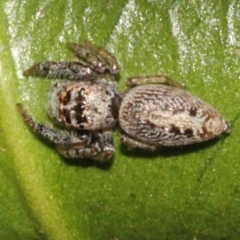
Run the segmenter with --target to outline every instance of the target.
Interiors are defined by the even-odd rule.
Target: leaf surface
[[[240,4],[236,1],[167,1],[111,1],[107,0],[69,1],[22,1],[4,0],[0,6],[0,20],[1,24],[0,37],[0,161],[0,198],[2,208],[0,218],[0,235],[2,239],[180,239],[221,239],[238,239],[240,220],[240,177],[239,158],[240,154],[239,141],[239,99],[240,79],[239,75],[240,51]],[[38,78],[24,78],[22,72],[34,63],[44,60],[70,60],[74,58],[65,46],[69,42],[84,42],[85,38],[107,48],[117,57],[121,67],[119,87],[122,91],[126,90],[126,77],[156,74],[164,74],[177,81],[184,83],[189,91],[214,106],[231,123],[232,129],[230,136],[193,146],[176,149],[162,149],[155,154],[139,150],[130,151],[119,143],[118,130],[114,132],[116,152],[112,164],[105,166],[93,163],[74,164],[62,159],[53,147],[35,136],[24,123],[16,108],[16,103],[21,102],[35,119],[51,126],[46,113],[47,95],[52,81]]]

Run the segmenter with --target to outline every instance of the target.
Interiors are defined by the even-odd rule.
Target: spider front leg
[[[68,62],[62,61],[58,62],[52,61],[46,61],[40,62],[34,65],[22,73],[27,77],[32,76],[37,76],[46,77],[52,79],[63,78],[71,80],[90,80],[94,79],[97,75],[101,74],[105,74],[116,75],[119,73],[119,66],[115,57],[110,53],[106,50],[93,44],[87,41],[86,46],[80,44],[72,43],[68,44],[69,49],[73,51],[80,61],[72,61]]]
[[[182,84],[174,81],[168,77],[163,75],[154,75],[152,76],[140,76],[129,78],[127,79],[127,83],[128,87],[134,87],[139,85],[156,84],[162,84],[171,85],[171,86],[183,89],[186,87]]]
[[[101,74],[108,73],[112,75],[116,75],[119,73],[120,69],[117,61],[114,55],[113,56],[110,52],[103,48],[96,45],[89,41],[85,41],[86,45],[85,46],[81,44],[73,43],[69,43],[68,45],[69,49],[73,51],[78,58],[82,61],[89,64],[94,68]]]
[[[28,126],[37,134],[51,143],[54,144],[61,155],[66,158],[77,159],[91,158],[103,162],[108,160],[113,156],[114,150],[111,132],[99,133],[94,133],[87,131],[70,131],[56,130],[43,125],[43,124],[35,122],[32,118],[24,109],[22,105],[18,102],[17,107],[20,113],[23,117]]]
[[[23,75],[27,77],[32,76],[36,76],[45,77],[51,79],[58,79],[56,78],[63,79],[75,80],[92,79],[96,74],[95,70],[90,66],[82,64],[84,63],[74,61],[72,62],[65,62],[43,61],[45,62],[40,62],[34,65],[25,71],[24,70]]]
[[[57,148],[60,154],[66,158],[73,159],[83,159],[90,158],[101,162],[105,162],[111,159],[115,151],[113,144],[112,132],[111,131],[107,131],[103,133],[94,133],[88,132],[89,135],[91,140],[83,145],[85,146],[80,146],[77,144],[69,142],[69,144],[63,144],[57,145]]]
[[[99,150],[96,156],[93,157],[93,159],[102,161],[106,161],[112,158],[113,155],[115,151],[113,140],[113,138],[112,131],[108,130],[106,130],[102,132],[93,133],[92,136],[92,140],[91,145],[94,150],[95,148],[99,149]]]

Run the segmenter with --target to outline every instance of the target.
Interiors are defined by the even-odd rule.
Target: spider
[[[118,111],[121,101],[121,97],[116,86],[116,79],[119,72],[119,66],[115,57],[106,50],[97,46],[90,42],[86,42],[86,45],[71,43],[67,44],[70,49],[80,61],[62,62],[46,61],[38,63],[28,69],[24,72],[24,76],[39,76],[54,79],[58,79],[53,85],[49,93],[48,114],[50,118],[61,129],[54,129],[34,121],[20,103],[17,104],[18,109],[29,127],[40,136],[54,144],[61,155],[66,158],[77,159],[89,158],[103,162],[110,160],[114,152],[112,130],[115,126],[118,119]]]
[[[50,128],[34,121],[32,117],[26,112],[21,104],[17,105],[26,123],[39,135],[55,144],[60,154],[67,158],[76,159],[91,158],[102,162],[107,161],[112,157],[114,150],[112,135],[112,131],[118,120],[121,130],[120,139],[125,144],[133,148],[141,148],[153,151],[163,146],[181,146],[206,141],[224,133],[230,133],[230,126],[216,110],[208,104],[184,90],[182,85],[163,75],[132,77],[127,82],[130,88],[126,94],[120,94],[116,85],[116,80],[119,72],[119,68],[116,58],[106,50],[86,41],[86,46],[74,43],[67,44],[69,48],[74,52],[79,61],[69,62],[59,62],[47,61],[36,64],[24,72],[24,76],[39,76],[56,79],[69,79],[67,80],[57,80],[53,85],[49,95],[48,113],[53,122],[61,128],[60,130]]]

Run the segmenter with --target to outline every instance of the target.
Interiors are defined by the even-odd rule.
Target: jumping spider
[[[117,89],[115,80],[119,72],[119,67],[115,57],[103,48],[98,47],[88,41],[85,46],[73,43],[67,45],[75,54],[79,61],[67,62],[57,62],[49,61],[41,62],[31,67],[23,73],[26,76],[38,76],[55,79],[58,79],[53,85],[49,95],[49,99],[48,112],[49,116],[55,124],[62,128],[58,130],[50,128],[34,121],[30,115],[26,112],[20,103],[17,106],[25,121],[33,131],[45,139],[56,145],[60,154],[66,158],[77,159],[89,158],[101,161],[107,161],[112,157],[114,150],[112,135],[112,130],[116,124],[118,117],[118,111],[121,99]],[[59,80],[60,79],[68,79],[68,81]]]
[[[107,161],[112,157],[114,150],[112,135],[112,131],[118,119],[121,130],[120,138],[123,143],[133,148],[141,148],[153,151],[162,146],[179,146],[202,142],[213,138],[221,134],[230,132],[230,126],[213,107],[182,89],[182,85],[173,81],[165,76],[151,76],[128,78],[128,86],[132,88],[122,97],[118,91],[115,81],[119,72],[119,68],[116,58],[104,49],[87,42],[86,46],[72,43],[68,45],[80,61],[70,62],[56,62],[48,61],[38,63],[24,72],[24,76],[41,76],[56,79],[68,79],[68,81],[58,80],[50,90],[48,111],[50,118],[63,129],[55,130],[35,122],[29,114],[23,109],[22,105],[18,103],[18,108],[26,123],[38,134],[56,145],[60,154],[67,158],[90,158],[102,161]]]

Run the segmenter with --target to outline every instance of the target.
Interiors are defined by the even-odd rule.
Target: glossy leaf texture
[[[1,24],[0,37],[0,178],[1,182],[0,189],[1,212],[0,217],[0,239],[161,239],[238,239],[240,220],[240,187],[239,146],[240,124],[239,120],[240,58],[240,4],[236,1],[205,1],[201,0],[189,1],[141,1],[82,0],[58,1],[54,0],[36,1],[25,1],[3,0],[0,6],[0,20]],[[31,132],[24,123],[16,108],[16,103],[20,101],[37,120],[52,126],[46,112],[47,94],[52,83],[48,79],[23,77],[22,72],[34,63],[44,60],[71,60],[75,57],[65,48],[68,42],[83,42],[87,39],[107,48],[116,56],[121,67],[121,73],[118,84],[122,91],[126,90],[126,77],[156,74],[164,74],[186,85],[188,91],[213,105],[231,124],[231,135],[201,144],[180,148],[164,148],[155,153],[138,150],[129,150],[119,142],[118,129],[114,130],[116,153],[111,164],[102,166],[93,162],[72,162],[62,159],[52,146],[42,141]]]

